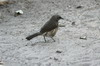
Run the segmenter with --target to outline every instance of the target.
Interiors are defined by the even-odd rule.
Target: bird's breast
[[[42,35],[49,37],[51,37],[55,36],[56,32],[58,31],[58,27],[48,32],[46,32]]]

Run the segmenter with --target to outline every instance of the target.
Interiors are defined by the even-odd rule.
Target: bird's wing
[[[50,31],[58,27],[58,26],[59,25],[54,22],[49,22],[51,21],[47,22],[41,29],[40,32],[42,33]]]

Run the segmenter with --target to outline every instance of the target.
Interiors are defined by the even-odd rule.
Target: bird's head
[[[58,21],[58,20],[63,19],[60,15],[53,15],[51,19]]]

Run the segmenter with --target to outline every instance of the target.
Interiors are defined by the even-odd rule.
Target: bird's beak
[[[61,17],[60,19],[65,19]]]
[[[61,19],[65,19],[63,18],[61,17]]]

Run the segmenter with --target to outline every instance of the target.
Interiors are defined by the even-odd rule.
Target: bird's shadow
[[[34,46],[38,44],[38,45],[41,44],[39,45],[46,44],[53,43],[54,41],[47,40],[46,42],[44,41],[35,42],[34,44],[31,44],[31,46]]]

